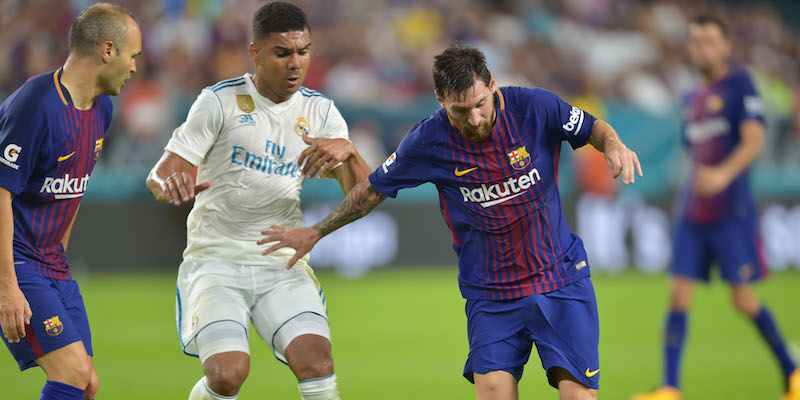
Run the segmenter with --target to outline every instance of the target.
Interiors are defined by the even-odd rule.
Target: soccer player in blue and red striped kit
[[[562,141],[576,149],[588,143],[604,153],[608,165],[627,185],[643,174],[636,153],[626,148],[611,126],[545,90],[516,87],[497,87],[480,50],[454,44],[435,58],[433,73],[436,97],[443,107],[413,128],[386,162],[350,192],[345,200],[324,220],[309,228],[271,227],[259,243],[274,243],[265,253],[284,247],[295,248],[296,254],[287,267],[307,253],[320,238],[368,213],[388,196],[395,197],[399,190],[432,181],[438,189],[442,215],[453,234],[453,246],[459,261],[459,285],[466,304],[470,350],[463,375],[475,384],[477,399],[518,399],[518,382],[535,343],[550,384],[559,390],[561,398],[594,400],[599,383],[599,324],[594,290],[590,280],[589,263],[581,239],[570,231],[563,216],[558,185],[558,162]]]
[[[750,188],[748,170],[761,152],[764,132],[763,104],[747,71],[729,64],[731,48],[724,23],[714,16],[702,15],[694,18],[689,25],[688,53],[700,73],[703,82],[686,98],[684,140],[691,158],[692,174],[679,198],[674,235],[672,273],[673,279],[664,337],[664,366],[662,386],[651,392],[633,396],[637,400],[680,400],[680,364],[687,328],[687,313],[696,281],[709,281],[712,261],[717,263],[721,277],[730,285],[734,304],[740,312],[752,321],[773,352],[781,368],[785,385],[784,400],[800,400],[800,372],[791,358],[777,326],[769,310],[759,299],[752,284],[765,277],[767,270],[761,253],[755,204]]]
[[[71,277],[66,255],[66,249],[77,211],[93,168],[102,150],[103,138],[112,120],[112,103],[107,95],[117,95],[136,69],[134,57],[141,52],[141,36],[137,23],[129,12],[110,4],[98,3],[82,11],[73,22],[69,34],[69,56],[63,67],[31,78],[0,105],[0,282],[0,321],[4,341],[22,370],[39,365],[48,377],[39,399],[52,400],[92,399],[99,385],[91,360],[92,350],[89,324],[78,285]]]

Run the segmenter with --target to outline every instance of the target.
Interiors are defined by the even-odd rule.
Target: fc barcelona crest
[[[59,316],[55,316],[51,318],[44,321],[43,324],[44,324],[46,333],[51,336],[56,336],[60,334],[64,329],[63,324],[59,321]]]
[[[102,150],[104,138],[100,138],[95,141],[94,151],[93,152],[94,158],[96,161],[99,157],[101,149]]]
[[[310,132],[310,126],[306,118],[301,116],[297,118],[297,122],[295,126],[295,131],[299,136],[308,135]]]
[[[509,162],[512,167],[517,170],[522,170],[530,164],[531,162],[530,154],[527,151],[525,145],[513,151],[508,153],[509,158]]]
[[[255,110],[254,101],[250,95],[237,95],[237,104],[240,109],[246,113],[250,113]]]

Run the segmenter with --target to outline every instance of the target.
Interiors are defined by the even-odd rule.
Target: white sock
[[[226,396],[220,395],[212,391],[207,385],[205,381],[207,377],[203,376],[195,385],[190,393],[188,400],[234,400],[238,399],[238,393],[233,396]]]
[[[340,400],[337,383],[336,376],[337,375],[333,374],[327,377],[312,379],[300,382],[298,382],[298,386],[302,400]]]

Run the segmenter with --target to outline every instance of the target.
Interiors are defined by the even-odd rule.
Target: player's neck
[[[707,72],[703,73],[703,79],[706,84],[712,84],[718,81],[727,76],[730,70],[730,66],[726,63],[722,63],[708,70]]]
[[[290,99],[291,95],[287,97],[283,97],[279,95],[274,91],[269,88],[268,85],[262,83],[262,82],[257,75],[254,75],[252,79],[255,86],[258,92],[261,96],[265,97],[274,103],[277,104],[281,103]]]
[[[97,83],[96,67],[91,61],[70,56],[64,65],[61,75],[61,83],[67,90],[75,108],[79,110],[86,110],[92,107],[95,99],[100,93]]]

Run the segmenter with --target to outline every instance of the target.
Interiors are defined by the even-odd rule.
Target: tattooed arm
[[[359,183],[351,190],[343,201],[324,219],[311,227],[299,228],[290,228],[282,226],[272,226],[267,230],[261,232],[264,236],[257,244],[264,244],[277,241],[261,254],[266,255],[279,249],[289,247],[296,250],[295,254],[287,264],[286,268],[290,269],[298,260],[307,254],[320,239],[339,228],[352,222],[366,215],[387,197],[377,191],[371,184],[368,177]]]

